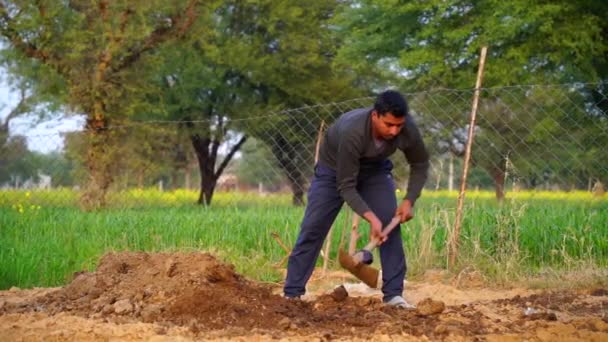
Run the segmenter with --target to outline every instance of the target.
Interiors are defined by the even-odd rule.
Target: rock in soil
[[[417,304],[417,311],[420,315],[425,316],[433,315],[442,313],[445,309],[445,304],[441,301],[435,301],[430,298],[426,298]]]
[[[332,293],[331,296],[336,302],[341,302],[345,300],[348,296],[348,292],[347,291],[343,285],[339,285],[341,286],[336,287]]]
[[[113,305],[115,313],[120,315],[124,314],[128,314],[132,312],[133,312],[134,308],[129,299],[125,299],[117,301],[114,305]]]

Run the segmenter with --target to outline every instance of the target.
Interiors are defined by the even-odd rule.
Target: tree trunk
[[[505,171],[499,168],[495,168],[493,171],[492,175],[495,183],[495,191],[496,199],[500,202],[504,200],[505,195],[504,191],[505,175]]]
[[[304,150],[304,147],[300,146],[294,146],[294,143],[287,142],[284,138],[278,137],[272,147],[273,154],[277,159],[282,170],[286,173],[292,193],[292,204],[295,206],[302,206],[304,203],[304,194],[305,182],[306,180],[301,167],[298,163],[298,153],[295,152],[299,150]]]
[[[298,181],[300,182],[292,182],[291,185],[292,190],[293,194],[292,199],[292,204],[295,206],[300,206],[304,205],[304,195],[303,186],[300,184],[304,182],[302,181]]]
[[[80,204],[83,209],[88,211],[98,209],[103,207],[107,204],[106,199],[107,192],[113,180],[110,168],[111,164],[111,158],[110,134],[107,128],[107,122],[103,119],[89,119],[87,123],[88,148],[85,163],[88,173],[88,180],[80,199]]]
[[[202,138],[196,134],[191,137],[192,143],[196,153],[201,177],[201,181],[200,194],[197,203],[200,204],[210,205],[217,184],[217,180],[224,170],[227,165],[234,155],[246,141],[247,136],[242,136],[238,143],[233,146],[216,171],[215,166],[217,158],[217,153],[220,143],[219,139]]]
[[[216,180],[214,176],[215,158],[212,158],[209,152],[209,146],[212,140],[206,137],[202,138],[196,134],[191,137],[192,144],[196,154],[201,178],[200,193],[197,203],[200,204],[210,205],[216,184]]]

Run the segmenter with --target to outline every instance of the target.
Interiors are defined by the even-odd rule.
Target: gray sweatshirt
[[[403,152],[410,166],[410,174],[407,191],[405,198],[411,200],[412,206],[420,195],[427,178],[429,163],[429,156],[419,131],[411,116],[406,116],[405,123],[399,135],[393,139],[389,140],[376,141],[372,135],[371,118],[371,108],[362,108],[345,113],[333,124],[327,130],[320,148],[319,160],[321,164],[336,170],[337,187],[341,195],[348,205],[359,215],[370,210],[369,207],[356,190],[358,175],[362,164],[368,164],[385,160],[399,148]]]

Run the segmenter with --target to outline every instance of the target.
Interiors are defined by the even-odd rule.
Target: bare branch
[[[215,137],[214,138],[212,144],[211,156],[212,160],[216,160],[217,156],[217,154],[222,137],[221,136],[223,131],[224,121],[223,117],[220,115],[218,115],[218,120]]]
[[[216,172],[214,176],[215,180],[216,178],[217,180],[233,157],[234,155],[241,147],[246,141],[249,137],[247,135],[243,135],[237,144],[233,145],[230,151],[223,160]]]
[[[190,0],[190,1],[183,14],[174,16],[169,19],[171,26],[161,26],[155,29],[141,44],[139,48],[134,49],[123,59],[121,63],[114,67],[112,71],[117,72],[131,65],[141,58],[142,54],[156,47],[160,44],[172,38],[181,38],[188,30],[192,25],[197,17],[196,5],[200,2],[196,0]]]
[[[10,121],[19,115],[25,113],[27,110],[32,96],[26,94],[26,89],[21,87],[20,92],[20,99],[18,103],[9,113],[4,122],[0,127],[0,132],[8,132]]]

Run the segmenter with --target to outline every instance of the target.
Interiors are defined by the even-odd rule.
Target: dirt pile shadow
[[[97,272],[79,272],[69,285],[25,304],[3,306],[0,313],[44,312],[51,315],[65,313],[117,323],[145,322],[169,326],[175,325],[188,327],[195,335],[223,329],[229,337],[259,332],[276,337],[283,337],[292,334],[317,336],[326,339],[341,337],[370,337],[376,334],[425,336],[432,339],[440,339],[449,335],[472,337],[500,333],[519,333],[530,329],[530,323],[556,321],[565,303],[575,303],[566,308],[588,316],[601,315],[604,307],[601,299],[590,304],[579,298],[578,294],[548,295],[526,298],[514,298],[475,305],[447,306],[440,302],[430,300],[418,310],[406,310],[384,306],[377,297],[351,297],[341,287],[312,301],[287,300],[273,293],[272,286],[251,281],[236,273],[233,266],[218,261],[213,255],[203,253],[132,253],[109,253],[100,260]],[[533,316],[520,314],[528,305],[536,308]],[[608,332],[608,323],[604,326],[595,324],[592,329]]]

